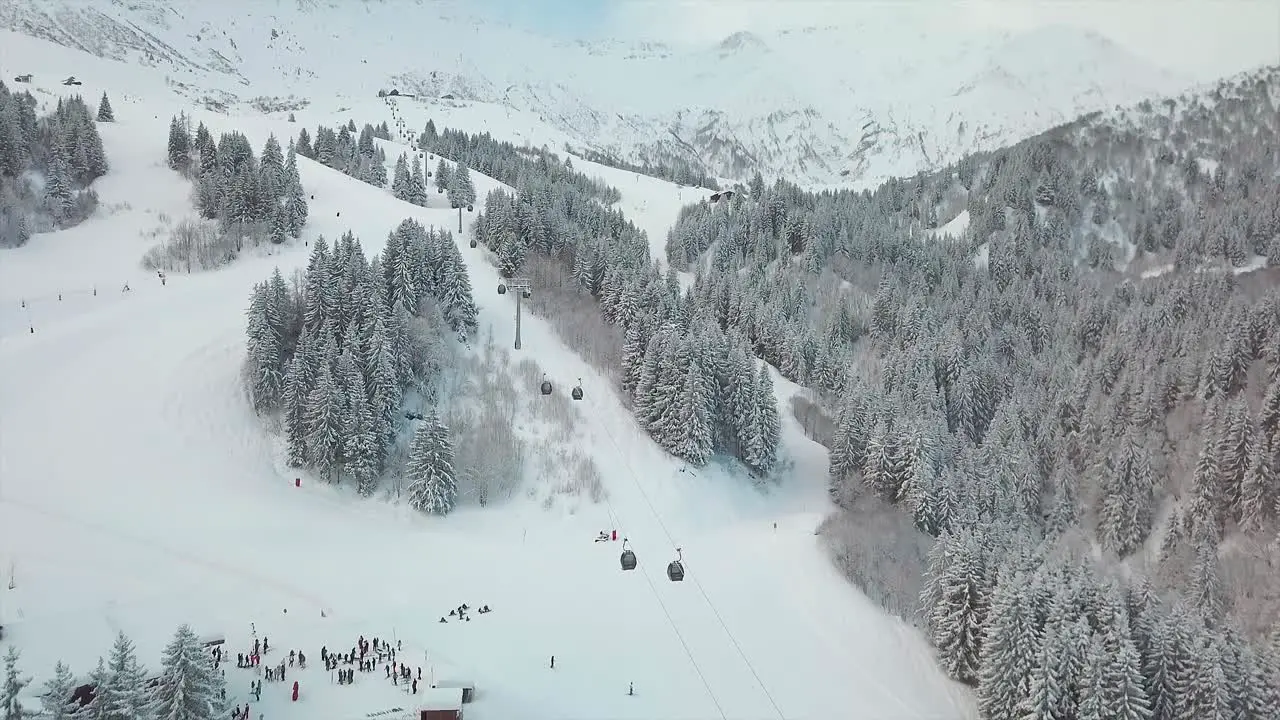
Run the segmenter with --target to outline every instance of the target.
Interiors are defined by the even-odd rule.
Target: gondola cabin
[[[677,559],[668,564],[667,574],[670,581],[675,582],[683,581],[685,573],[682,562],[682,550],[677,547]]]

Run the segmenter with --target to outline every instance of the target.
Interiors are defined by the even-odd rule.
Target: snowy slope
[[[188,97],[341,97],[368,96],[389,85],[420,94],[434,104],[444,95],[526,111],[576,143],[636,160],[681,156],[700,161],[716,174],[745,180],[755,169],[810,184],[872,184],[890,175],[907,175],[1039,132],[1081,114],[1180,89],[1186,82],[1149,66],[1098,35],[1065,27],[979,37],[922,31],[921,18],[890,11],[853,26],[786,31],[766,36],[738,32],[713,48],[678,50],[654,44],[556,42],[513,27],[474,18],[461,3],[232,0],[221,2],[138,0],[10,0],[0,5],[0,25],[97,54],[161,68]]]
[[[822,486],[826,457],[788,418],[782,451],[792,477],[770,496],[754,492],[745,480],[714,466],[691,477],[642,434],[598,375],[563,347],[543,321],[525,318],[524,349],[563,389],[580,376],[587,391],[578,443],[604,467],[608,501],[570,514],[523,501],[434,518],[375,502],[360,502],[305,476],[297,489],[238,389],[245,307],[251,287],[278,264],[286,273],[305,264],[307,247],[285,246],[272,257],[245,257],[219,272],[171,277],[163,287],[136,264],[154,229],[191,214],[183,186],[163,164],[168,118],[178,105],[147,93],[159,83],[143,71],[0,34],[6,62],[20,60],[41,78],[79,74],[87,98],[111,90],[119,122],[101,127],[113,171],[96,184],[104,209],[77,229],[35,237],[27,247],[0,253],[0,547],[16,564],[16,590],[5,592],[6,638],[23,649],[23,667],[41,682],[60,658],[85,673],[119,628],[128,631],[151,666],[176,623],[192,622],[199,633],[225,633],[232,653],[245,648],[252,626],[278,649],[300,648],[313,657],[313,668],[290,677],[302,683],[302,702],[289,703],[286,684],[269,685],[254,711],[274,720],[363,715],[412,702],[378,675],[358,675],[355,687],[338,687],[314,667],[321,646],[345,648],[360,634],[402,641],[402,658],[431,674],[472,679],[481,691],[467,718],[958,718],[973,716],[967,697],[939,673],[922,638],[878,611],[834,572],[811,532],[827,508]],[[382,191],[300,158],[303,185],[314,197],[306,239],[353,229],[370,251],[406,215],[449,227],[457,216],[446,209],[414,208]],[[503,346],[511,343],[510,298],[496,296],[497,275],[482,254],[458,238],[481,309],[480,324]],[[259,147],[271,131],[283,138],[299,128],[280,119],[194,112],[215,132],[239,128]],[[629,537],[641,560],[638,572],[618,570],[618,544],[590,542],[598,529],[614,527]],[[677,204],[654,184],[650,200],[633,188],[629,208],[662,213]],[[436,619],[463,602],[495,609],[469,623],[438,624]],[[682,585],[666,581],[663,568],[681,546],[690,576]],[[229,701],[242,702],[251,674],[230,667]],[[301,111],[298,124],[334,123],[350,115]],[[46,103],[68,89],[44,82],[33,88]],[[641,214],[636,221],[656,229],[663,221]],[[475,175],[482,196],[495,182]],[[793,389],[778,381],[782,402]],[[357,123],[391,118],[356,115]]]

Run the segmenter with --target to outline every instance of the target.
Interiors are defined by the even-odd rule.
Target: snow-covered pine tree
[[[393,441],[396,415],[402,399],[402,387],[397,362],[394,355],[394,349],[385,322],[379,317],[375,322],[374,331],[370,338],[371,366],[369,377],[369,397],[372,420],[383,456]]]
[[[251,402],[256,413],[261,414],[274,410],[279,404],[283,388],[283,379],[280,363],[282,355],[281,338],[277,334],[276,325],[271,317],[269,290],[266,284],[260,283],[254,286],[247,312],[246,374]]]
[[[0,720],[24,720],[28,716],[21,704],[20,694],[31,681],[29,677],[23,678],[19,667],[20,653],[15,645],[9,644],[4,659],[4,677],[3,684],[0,688]]]
[[[1239,519],[1242,485],[1249,466],[1250,446],[1253,436],[1248,407],[1244,399],[1237,397],[1227,403],[1218,450],[1219,470],[1229,517]]]
[[[97,112],[96,120],[99,122],[115,122],[114,113],[105,90],[100,100]]]
[[[319,370],[315,386],[308,395],[305,416],[307,456],[308,464],[323,473],[328,474],[332,473],[331,478],[336,481],[338,476],[343,427],[342,417],[345,400],[342,396],[340,386],[334,377],[332,369],[336,361],[337,351],[336,341],[331,330],[326,329]]]
[[[1221,619],[1224,608],[1224,593],[1219,571],[1219,560],[1216,546],[1211,538],[1201,538],[1196,541],[1196,559],[1192,569],[1191,588],[1190,594],[1197,607],[1209,622],[1216,622]]]
[[[176,116],[171,119],[168,143],[168,163],[170,168],[184,173],[190,168],[191,160],[192,139],[186,127],[185,116]]]
[[[417,206],[426,207],[428,203],[428,188],[423,166],[419,157],[414,154],[407,180],[407,201]]]
[[[271,133],[265,143],[260,157],[259,170],[264,184],[263,195],[274,201],[285,194],[285,161],[283,148],[275,135]]]
[[[949,676],[961,682],[974,683],[978,680],[982,632],[988,609],[991,584],[982,549],[970,530],[944,532],[930,551],[925,586],[921,597],[930,637],[939,654],[940,663]]]
[[[469,170],[464,164],[459,162],[451,174],[449,187],[447,193],[451,208],[461,208],[474,203],[476,194]]]
[[[70,171],[65,156],[64,146],[60,145],[54,149],[54,155],[49,168],[44,189],[44,205],[56,222],[60,223],[68,217],[74,205],[74,192],[71,184]]]
[[[455,507],[457,490],[453,464],[453,450],[447,429],[435,411],[427,411],[411,443],[409,460],[404,471],[410,482],[408,489],[408,500],[411,506],[423,512],[442,515],[447,514]]]
[[[407,155],[402,153],[397,160],[394,170],[392,185],[392,193],[395,198],[404,201],[409,201],[409,169]]]
[[[441,268],[442,282],[439,290],[440,300],[445,310],[444,315],[451,328],[456,332],[461,340],[465,341],[476,327],[478,312],[473,296],[466,265],[455,243],[450,240],[441,244]]]
[[[1068,689],[1063,687],[1058,669],[1059,661],[1055,653],[1056,645],[1047,639],[1041,643],[1034,666],[1030,668],[1028,690],[1027,694],[1017,702],[1013,715],[1016,720],[1057,720],[1059,708]]]
[[[281,404],[282,412],[282,420],[287,450],[287,462],[290,467],[303,467],[306,462],[306,425],[305,416],[306,402],[309,392],[306,383],[305,373],[302,367],[301,350],[290,359],[284,378],[284,386]]]
[[[76,681],[69,667],[63,661],[58,661],[55,666],[53,676],[45,682],[41,696],[43,709],[49,720],[71,720],[79,706],[71,697],[76,686]]]
[[[363,375],[352,352],[355,338],[347,333],[347,345],[339,359],[337,367],[337,378],[346,402],[342,413],[341,456],[348,473],[356,480],[359,492],[366,497],[374,491],[373,481],[380,469],[381,460],[379,443]]]
[[[776,462],[781,430],[776,398],[768,364],[760,363],[756,384],[755,399],[759,406],[757,418],[758,424],[758,446],[754,447],[748,460],[748,465],[760,473],[768,473]]]
[[[224,703],[221,698],[224,685],[221,673],[215,670],[211,660],[191,627],[183,623],[176,631],[174,636],[164,649],[161,664],[161,673],[158,684],[153,691],[154,713],[157,720],[213,720],[222,716]]]
[[[1280,488],[1277,476],[1277,459],[1280,455],[1275,449],[1272,437],[1258,426],[1252,429],[1255,438],[1250,444],[1250,456],[1248,462],[1248,469],[1243,478],[1241,488],[1239,513],[1241,525],[1244,529],[1253,531],[1260,530],[1280,500]]]
[[[138,661],[133,643],[120,631],[105,664],[101,660],[94,678],[97,684],[93,699],[85,709],[89,720],[149,720],[153,717],[147,692],[145,671]]]
[[[1220,642],[1213,633],[1203,632],[1194,653],[1194,671],[1186,693],[1189,700],[1185,714],[1178,720],[1234,720],[1237,716],[1235,699],[1231,694]]]
[[[1109,720],[1150,720],[1151,715],[1150,702],[1147,695],[1141,670],[1141,659],[1129,633],[1129,624],[1120,610],[1117,617],[1102,638],[1106,654],[1104,670],[1104,686],[1107,697],[1106,704]]]
[[[305,127],[300,129],[295,145],[296,152],[304,157],[311,159],[315,159],[315,153],[310,135]]]
[[[442,193],[448,191],[452,186],[451,174],[452,173],[450,164],[442,157],[437,165],[434,179],[437,190]]]
[[[288,212],[290,235],[296,239],[300,237],[301,231],[307,220],[309,211],[306,195],[300,181],[296,158],[297,152],[291,145],[286,154],[283,180],[285,197],[285,206]]]
[[[694,359],[688,365],[679,394],[676,399],[677,405],[673,413],[668,414],[652,426],[661,443],[677,456],[696,466],[704,465],[713,452],[711,418],[708,411],[710,400],[706,392],[700,364]]]
[[[324,325],[332,316],[332,311],[336,298],[336,285],[329,276],[329,252],[328,245],[324,237],[320,235],[312,244],[312,250],[304,276],[303,297],[303,320],[304,334],[313,337],[318,337]]]
[[[290,238],[292,230],[291,214],[286,206],[277,206],[271,213],[269,220],[268,238],[274,244],[282,244]]]
[[[1017,720],[1016,708],[1019,701],[1031,695],[1031,674],[1038,656],[1040,639],[1037,631],[1033,608],[1027,601],[1026,594],[1028,579],[1021,574],[1005,574],[997,583],[991,599],[990,610],[984,630],[979,665],[977,695],[980,713],[988,720]]]
[[[1110,714],[1107,705],[1109,698],[1108,689],[1106,685],[1106,672],[1107,659],[1101,642],[1095,635],[1089,643],[1079,690],[1080,701],[1076,720],[1110,720]]]

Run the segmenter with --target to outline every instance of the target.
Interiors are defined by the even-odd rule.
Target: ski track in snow
[[[791,471],[767,492],[756,491],[743,471],[716,464],[689,472],[645,437],[600,375],[564,347],[544,320],[525,316],[522,353],[536,360],[562,392],[582,377],[586,395],[577,434],[602,469],[608,501],[548,511],[521,496],[500,507],[461,509],[446,518],[430,518],[378,501],[360,499],[305,474],[297,489],[239,388],[244,316],[251,287],[278,266],[288,277],[310,254],[300,243],[249,253],[225,269],[200,274],[171,273],[166,287],[138,265],[151,229],[192,215],[187,185],[163,165],[168,118],[184,106],[146,73],[22,38],[39,78],[63,77],[74,67],[86,99],[110,91],[119,121],[101,127],[112,171],[97,184],[103,208],[79,228],[35,237],[24,249],[0,251],[0,543],[15,565],[17,589],[3,594],[7,639],[23,649],[23,668],[41,682],[60,658],[84,675],[120,628],[130,634],[151,668],[177,623],[190,622],[199,634],[225,633],[233,654],[250,642],[250,622],[279,649],[299,648],[316,658],[300,679],[303,699],[289,703],[286,683],[268,684],[253,711],[273,720],[315,718],[318,702],[332,715],[354,717],[413,702],[379,675],[357,675],[355,686],[338,688],[317,666],[321,644],[338,651],[361,635],[398,639],[409,664],[474,681],[480,690],[467,718],[771,718],[775,701],[787,719],[948,720],[973,716],[967,696],[941,675],[920,635],[877,610],[833,569],[813,532],[826,510],[823,449],[805,438],[786,410],[794,386],[776,378],[784,423],[783,460]],[[327,168],[300,158],[302,184],[313,197],[306,239],[354,231],[370,256],[405,216],[456,231],[456,212],[412,206]],[[657,258],[679,207],[706,193],[574,159],[575,166],[620,188],[622,210],[649,234]],[[240,129],[258,149],[271,131],[284,140],[305,125],[391,121],[386,104],[373,99],[338,116],[326,110],[299,111],[297,125],[275,116],[227,116],[185,108],[214,133]],[[469,270],[483,328],[499,346],[513,342],[512,297],[496,295],[498,276],[482,248],[469,248],[466,235],[455,237]],[[640,557],[635,573],[618,569],[619,543],[593,543],[594,535],[615,525]],[[469,622],[436,622],[463,602],[494,610]],[[243,703],[251,672],[230,668],[228,701]],[[683,548],[688,579],[672,584],[664,575],[677,545]],[[34,88],[45,102],[72,89],[46,85]],[[481,200],[497,182],[472,172]]]

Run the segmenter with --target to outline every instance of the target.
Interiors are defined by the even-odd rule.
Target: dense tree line
[[[1076,717],[1276,717],[1276,659],[1271,648],[1251,646],[1276,619],[1280,589],[1267,557],[1280,509],[1280,298],[1272,270],[1237,276],[1258,255],[1280,263],[1280,125],[1272,100],[1280,86],[1280,69],[1224,84],[1208,98],[1181,98],[1111,116],[1090,116],[1004,150],[968,158],[941,172],[888,182],[873,191],[808,193],[782,180],[769,186],[758,176],[729,201],[686,208],[669,237],[668,258],[677,269],[698,266],[692,295],[728,305],[718,318],[725,332],[745,333],[756,352],[794,381],[812,387],[836,419],[821,439],[831,448],[830,493],[848,514],[840,555],[851,563],[882,566],[875,554],[897,546],[863,519],[902,509],[900,532],[927,538],[933,552],[918,565],[897,568],[924,576],[920,615],[950,675],[978,686],[984,717],[1023,720]],[[970,224],[957,238],[930,232],[964,211]],[[1119,563],[1151,585],[1119,585],[1106,576]],[[865,585],[896,581],[849,568]],[[886,599],[899,612],[914,604],[910,596]]]
[[[474,224],[476,239],[494,253],[501,275],[512,278],[540,257],[558,266],[562,285],[575,295],[597,297],[600,320],[616,328],[621,340],[612,359],[638,421],[661,446],[690,463],[700,466],[717,453],[735,456],[760,475],[769,473],[777,460],[780,426],[771,377],[751,359],[748,340],[740,334],[723,332],[715,316],[722,310],[683,294],[673,275],[665,275],[650,261],[647,237],[612,206],[620,197],[617,190],[574,171],[569,161],[561,162],[554,154],[448,129],[438,133],[430,124],[420,139],[420,147],[458,161],[515,188],[515,194],[499,188],[488,194],[483,212]],[[611,343],[609,335],[600,335],[595,342]]]
[[[424,171],[422,160],[423,153],[414,153],[411,162],[406,154],[402,154],[397,160],[393,176],[392,191],[395,198],[424,207],[428,205],[428,189],[427,180],[433,176],[433,172],[429,170]],[[455,209],[465,207],[471,210],[476,198],[476,191],[468,169],[464,164],[452,165],[441,157],[434,172],[434,184],[439,194],[446,194],[450,207]]]
[[[42,117],[37,116],[37,100],[28,92],[13,93],[0,81],[0,247],[17,247],[26,243],[33,233],[72,227],[87,218],[97,206],[97,197],[90,184],[109,170],[102,141],[89,108],[81,97],[60,98],[54,111]],[[41,179],[33,182],[32,174]]]
[[[373,494],[381,476],[401,470],[391,462],[403,425],[403,404],[409,392],[431,404],[445,359],[437,345],[442,334],[450,330],[464,341],[475,329],[477,315],[466,267],[450,233],[427,228],[408,218],[389,235],[382,253],[368,260],[358,241],[349,231],[330,248],[323,238],[316,240],[305,274],[290,287],[278,270],[269,280],[254,287],[248,310],[245,383],[256,412],[280,418],[290,466],[310,468],[337,481],[344,475],[351,476],[361,494]],[[457,490],[451,470],[452,450],[437,437],[434,419],[415,438],[409,456],[410,502],[424,511],[448,512]]]
[[[285,152],[274,135],[267,138],[260,156],[256,156],[247,137],[239,132],[224,133],[216,140],[202,122],[191,132],[188,118],[181,115],[171,119],[167,149],[167,161],[171,168],[192,179],[194,186],[194,203],[203,220],[216,221],[216,225],[181,224],[158,251],[161,257],[148,256],[148,262],[160,268],[183,266],[187,269],[216,267],[234,259],[247,243],[255,244],[266,240],[279,245],[291,238],[299,238],[310,211],[298,171],[296,153],[292,143]]]
[[[566,144],[565,151],[595,163],[635,173],[666,180],[684,186],[695,186],[717,191],[721,189],[718,180],[704,168],[691,162],[685,158],[673,157],[666,161],[654,163],[644,162],[639,164],[626,161],[610,154],[587,148],[576,149]]]
[[[385,188],[388,183],[385,152],[374,139],[390,140],[390,132],[385,122],[376,127],[367,124],[358,132],[353,120],[341,127],[337,131],[325,126],[318,126],[313,139],[303,127],[294,145],[299,154],[376,187]]]
[[[72,717],[90,720],[211,720],[224,717],[227,711],[225,680],[206,648],[188,625],[181,625],[164,649],[158,674],[152,676],[139,660],[134,645],[123,632],[118,633],[110,652],[101,659],[87,681],[94,686],[92,701],[83,707],[72,697],[79,683],[68,666],[60,661],[38,694],[42,701],[41,716],[56,720],[67,720]],[[32,710],[23,707],[19,696],[32,681],[19,670],[20,652],[11,644],[4,659],[4,679],[0,683],[0,719],[17,720],[33,716]]]

